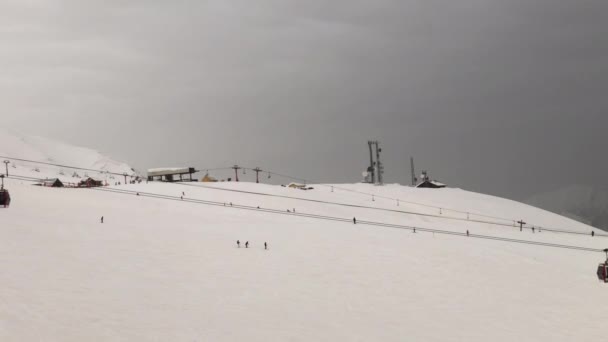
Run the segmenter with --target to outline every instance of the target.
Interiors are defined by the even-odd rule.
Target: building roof
[[[447,185],[437,181],[433,180],[425,180],[417,185],[416,187],[419,188],[429,187],[440,188],[445,188]]]
[[[171,168],[157,168],[149,169],[147,172],[148,176],[163,176],[167,175],[186,174],[194,173],[199,172],[192,167],[173,167]]]

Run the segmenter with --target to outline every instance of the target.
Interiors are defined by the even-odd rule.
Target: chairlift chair
[[[4,188],[4,180],[5,176],[0,174],[0,179],[1,177],[2,181],[0,188],[0,207],[4,207],[5,208],[9,207],[11,199],[10,194],[7,189]]]
[[[605,282],[603,283],[608,283],[608,248],[603,251],[606,253],[606,260],[605,262],[598,265],[597,274],[599,280]]]
[[[6,189],[0,189],[0,207],[6,208],[9,207],[11,199],[9,191]]]

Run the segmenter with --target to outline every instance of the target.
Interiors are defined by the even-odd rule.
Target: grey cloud
[[[414,155],[419,166],[430,169],[432,175],[454,186],[520,199],[570,183],[605,184],[608,162],[603,160],[608,103],[603,91],[608,80],[608,49],[605,1],[524,0],[290,1],[8,1],[0,5],[0,87],[3,124],[25,131],[96,148],[128,161],[140,168],[187,163],[209,168],[236,162],[269,168],[322,181],[357,181],[366,163],[366,139],[373,138],[382,141],[388,181],[406,183],[409,176],[408,156]]]

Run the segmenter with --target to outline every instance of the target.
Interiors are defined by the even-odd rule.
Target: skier
[[[185,192],[182,192],[182,196],[185,196]]]
[[[532,227],[532,232],[535,233],[535,229],[536,228]]]
[[[246,240],[245,247],[248,248],[249,244],[248,240],[247,242]]]
[[[291,210],[287,209],[287,212],[290,213],[290,211]]]
[[[257,209],[260,209],[260,206],[257,206]]]
[[[297,212],[296,211],[294,207],[293,209],[293,213]]]
[[[592,231],[591,235],[593,238],[595,234],[594,231]]]
[[[466,233],[467,236],[469,236],[469,230],[467,230]]]
[[[357,218],[353,217],[353,224],[356,224],[356,219]]]
[[[413,233],[416,233],[416,228],[414,228],[413,231]]]
[[[238,239],[236,243],[237,243],[237,248],[240,248],[240,242]]]
[[[265,250],[267,250],[267,242],[264,243]]]
[[[183,200],[183,196],[180,196],[181,200]]]
[[[104,218],[102,215],[101,220],[102,225],[104,222]]]

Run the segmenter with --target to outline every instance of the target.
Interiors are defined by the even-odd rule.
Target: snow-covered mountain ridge
[[[16,158],[17,159],[5,158],[9,160],[9,175],[12,170],[23,176],[45,178],[59,178],[68,182],[72,181],[73,170],[69,168],[40,164],[15,159],[33,160],[46,163],[71,166],[122,174],[126,172],[130,175],[136,172],[126,163],[117,161],[92,149],[82,147],[78,147],[61,142],[41,137],[24,135],[14,131],[0,127],[0,156]],[[103,179],[107,176],[101,173],[88,172],[89,176]],[[86,171],[76,170],[82,177]]]

